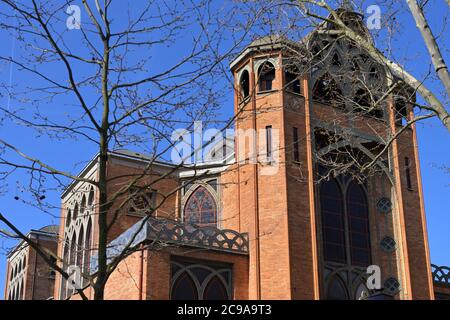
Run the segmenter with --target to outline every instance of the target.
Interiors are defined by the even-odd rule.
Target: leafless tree
[[[85,178],[60,169],[50,161],[44,161],[42,155],[31,155],[4,139],[0,139],[2,175],[5,179],[18,170],[29,172],[29,181],[23,188],[34,197],[29,203],[48,213],[60,205],[45,202],[44,192],[63,190],[71,181],[87,183],[98,190],[99,200],[97,206],[99,238],[95,250],[98,256],[98,266],[94,276],[86,275],[94,291],[94,299],[103,299],[106,282],[122,258],[134,249],[127,246],[114,261],[108,261],[107,252],[108,234],[122,207],[164,176],[142,187],[143,179],[150,174],[154,161],[167,157],[175,143],[169,139],[176,126],[191,129],[196,119],[211,124],[226,87],[218,81],[228,69],[224,67],[231,56],[238,51],[252,24],[252,18],[241,22],[239,32],[233,33],[230,40],[225,32],[237,14],[236,8],[207,0],[193,1],[179,1],[169,4],[157,1],[148,1],[141,3],[108,0],[91,2],[83,0],[81,7],[73,6],[67,1],[41,1],[35,0],[20,2],[6,0],[1,2],[2,31],[15,38],[21,50],[21,55],[0,57],[3,63],[13,65],[21,79],[20,83],[13,87],[7,81],[1,84],[4,95],[9,97],[11,103],[0,108],[3,118],[50,140],[66,143],[90,143],[98,152],[98,179]],[[109,183],[106,171],[109,151],[134,147],[149,155],[148,165],[139,174],[129,175],[130,182],[113,195],[109,191]],[[60,256],[56,265],[48,254],[28,239],[8,218],[8,214],[1,214],[0,219],[10,231],[4,230],[3,234],[20,238],[30,244],[47,262],[67,279],[68,275],[62,264],[63,260]],[[77,289],[80,297],[88,299],[82,289]],[[217,123],[226,129],[231,121]],[[176,189],[163,197],[169,197]]]
[[[87,276],[94,291],[94,299],[103,299],[105,286],[109,277],[123,257],[139,248],[131,248],[132,241],[114,261],[107,261],[108,231],[125,205],[152,185],[142,184],[157,159],[166,156],[174,144],[169,138],[174,129],[180,125],[190,129],[196,119],[214,123],[215,113],[227,89],[233,86],[226,64],[250,39],[260,35],[275,34],[274,41],[283,39],[304,39],[300,41],[287,40],[291,62],[287,73],[292,76],[285,86],[290,86],[306,74],[317,73],[317,86],[311,89],[318,99],[347,112],[332,118],[329,130],[316,130],[316,161],[331,170],[327,174],[353,173],[355,177],[362,179],[383,169],[390,146],[404,130],[422,120],[436,116],[446,128],[450,129],[447,100],[439,98],[418,78],[375,46],[376,30],[370,35],[360,24],[360,16],[349,15],[342,8],[349,1],[246,1],[222,5],[208,0],[177,2],[170,5],[155,0],[138,5],[109,0],[90,2],[83,0],[81,25],[74,19],[71,28],[66,28],[68,1],[32,0],[23,2],[1,0],[1,28],[15,37],[25,53],[20,57],[0,56],[0,60],[15,67],[23,76],[21,85],[13,88],[6,82],[0,85],[3,91],[11,100],[10,106],[0,107],[2,117],[55,141],[91,143],[98,152],[99,179],[95,180],[83,178],[46,161],[39,155],[32,155],[0,137],[0,162],[4,179],[21,169],[30,173],[26,188],[33,196],[32,204],[47,212],[60,206],[44,202],[43,191],[64,189],[71,180],[90,184],[98,190],[98,269],[94,277]],[[130,175],[130,181],[112,196],[108,191],[108,182],[106,170],[109,151],[134,147],[150,155],[147,166],[138,174]],[[427,26],[422,7],[414,1],[407,1],[420,27],[437,73],[448,93],[448,71],[435,38]],[[344,122],[349,123],[364,116],[386,119],[371,130],[380,138],[374,143],[356,138],[351,130],[336,129]],[[395,25],[395,11],[403,9],[393,1],[382,1],[390,11],[384,14],[383,26],[392,32]],[[5,213],[0,218],[16,237],[29,241],[8,219]],[[61,264],[55,265],[44,251],[34,247],[64,278],[68,276]],[[389,31],[383,42],[389,49],[391,36]],[[168,57],[169,63],[160,64],[161,52]],[[364,1],[360,1],[351,11],[361,11]],[[223,129],[231,126],[232,120],[219,123]],[[414,99],[417,92],[425,102],[420,104]],[[225,88],[216,80],[221,77],[227,81]],[[77,290],[82,298],[87,299],[82,290]],[[345,90],[338,89],[337,83],[344,86]],[[184,50],[180,51],[180,41]]]

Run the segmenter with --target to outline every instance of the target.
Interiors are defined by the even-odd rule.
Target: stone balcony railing
[[[127,248],[132,248],[141,243],[149,243],[157,245],[161,244],[169,246],[192,247],[203,249],[247,255],[249,246],[247,233],[240,233],[230,229],[221,229],[209,226],[197,226],[178,222],[170,219],[150,217],[145,217],[108,244],[107,255],[109,261],[120,255]],[[97,258],[94,253],[91,258],[91,272],[97,271]]]

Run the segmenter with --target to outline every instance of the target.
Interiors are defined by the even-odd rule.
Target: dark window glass
[[[320,190],[322,225],[322,230],[324,241],[324,257],[326,261],[332,261],[344,263],[346,259],[345,254],[344,221],[344,216],[341,192],[335,180],[322,182]]]
[[[184,273],[180,275],[174,284],[172,289],[171,298],[173,300],[198,300],[197,290],[194,282],[186,271]]]
[[[406,178],[407,188],[410,190],[412,190],[412,186],[410,170],[410,161],[408,157],[405,157],[405,170]]]
[[[266,153],[267,161],[271,161],[272,159],[272,126],[266,126]]]
[[[370,261],[370,238],[368,224],[368,208],[365,193],[361,185],[354,182],[351,182],[347,190],[347,213],[349,221],[349,235],[350,243],[351,261],[352,265],[363,266],[365,267]]]
[[[293,66],[287,66],[285,72],[285,82],[286,82],[285,86],[287,90],[295,93],[300,94],[301,92],[301,83],[299,78],[300,76],[299,72],[297,67]]]
[[[249,86],[250,82],[249,78],[249,74],[247,70],[244,70],[241,76],[240,81],[241,98],[244,99],[248,97],[249,95]]]
[[[207,189],[203,186],[199,186],[191,195],[186,203],[184,211],[185,221],[187,223],[195,224],[201,226],[211,225],[212,226],[216,226],[217,222],[217,210],[215,201],[213,197]]]
[[[94,190],[91,186],[88,197],[88,205],[91,206],[93,204],[94,200]]]
[[[344,108],[344,101],[342,96],[342,92],[339,88],[335,80],[329,75],[325,73],[325,75],[318,79],[315,83],[313,89],[313,100],[317,101],[337,107]]]
[[[260,67],[258,71],[259,81],[258,80],[259,87],[259,91],[267,91],[272,90],[272,85],[273,81],[275,78],[275,69],[273,65],[271,63],[265,62]]]
[[[343,283],[339,278],[335,277],[330,283],[327,292],[327,296],[326,298],[330,300],[347,300],[348,298],[347,289],[346,291],[345,286]]]
[[[228,296],[225,287],[219,279],[215,275],[209,282],[207,286],[204,291],[203,300],[228,300]]]

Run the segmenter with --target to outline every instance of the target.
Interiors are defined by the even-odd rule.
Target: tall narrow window
[[[405,167],[406,181],[408,190],[412,190],[412,186],[410,170],[410,161],[408,157],[405,157]]]
[[[294,127],[293,130],[293,154],[294,162],[298,163],[299,161],[300,163],[299,152],[299,141],[298,132],[298,128]]]
[[[322,223],[324,257],[325,261],[329,261],[342,263],[346,263],[345,237],[344,214],[343,202],[340,188],[334,179],[322,183],[320,189],[320,199]]]
[[[322,223],[323,248],[325,261],[342,263],[351,266],[356,266],[367,267],[371,262],[371,253],[369,223],[369,215],[367,197],[365,191],[361,185],[354,181],[347,183],[342,183],[342,188],[338,181],[339,179],[334,178],[321,184],[320,191],[320,199]]]
[[[217,226],[217,210],[216,203],[213,197],[209,191],[203,186],[199,186],[192,194],[187,201],[184,210],[184,219],[186,223],[195,224],[201,226]]]
[[[259,68],[258,72],[259,82],[258,80],[259,91],[269,91],[273,89],[272,85],[275,78],[275,69],[273,65],[269,62],[264,62]]]
[[[246,70],[245,69],[242,73],[240,80],[240,90],[241,98],[242,100],[246,99],[249,95],[250,91],[249,84],[250,86],[249,72]]]
[[[360,185],[355,182],[351,182],[347,190],[347,216],[348,222],[351,259],[351,265],[367,267],[370,263],[371,259],[370,254],[370,241],[369,232],[368,209],[365,193],[361,185]]]
[[[268,162],[272,161],[272,126],[266,126],[266,157]]]
[[[301,83],[299,77],[301,76],[297,67],[292,65],[293,66],[287,66],[285,72],[285,79],[286,85],[285,83],[286,90],[299,94],[301,94]]]
[[[194,282],[188,273],[185,272],[179,276],[173,286],[171,294],[171,300],[198,300],[198,295],[196,286]]]

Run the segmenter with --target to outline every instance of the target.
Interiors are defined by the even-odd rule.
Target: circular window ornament
[[[392,203],[389,198],[385,197],[381,197],[377,202],[376,206],[377,210],[381,213],[387,214],[388,213],[392,210]]]
[[[387,236],[383,238],[380,243],[381,248],[386,252],[393,252],[396,248],[396,243],[394,239],[388,236]]]
[[[384,291],[385,293],[393,296],[393,295],[397,294],[400,290],[400,284],[396,278],[392,277],[391,277],[387,279],[386,280],[384,283]]]

